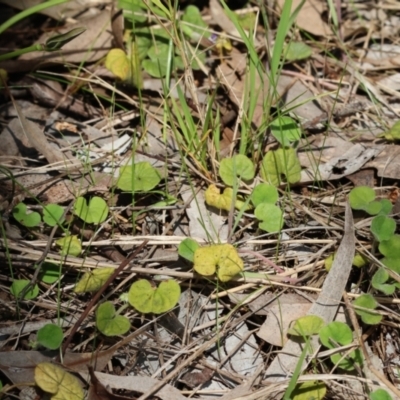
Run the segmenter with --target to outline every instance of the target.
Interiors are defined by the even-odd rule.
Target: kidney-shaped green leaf
[[[60,347],[63,340],[63,333],[62,329],[58,326],[54,324],[47,324],[39,329],[37,333],[37,339],[38,343],[47,348],[51,350],[55,350]]]
[[[161,179],[160,173],[148,162],[140,162],[135,164],[123,166],[120,170],[120,175],[117,183],[117,187],[122,190],[134,193],[138,191],[141,192],[147,192],[151,190],[158,185]]]
[[[351,343],[353,339],[353,334],[350,328],[347,324],[338,321],[334,321],[321,328],[319,335],[320,340],[323,345],[328,348],[331,349],[338,347],[338,344],[344,346]]]
[[[291,148],[278,148],[280,149],[268,151],[262,162],[260,173],[263,179],[273,185],[278,186],[284,177],[287,183],[295,183],[299,181],[301,177],[301,166],[296,154],[295,149]]]
[[[283,220],[283,214],[280,208],[273,204],[265,203],[260,203],[256,208],[254,213],[257,219],[263,222],[259,222],[259,228],[265,231],[270,232],[278,232],[282,229],[284,221]]]
[[[160,314],[168,311],[174,307],[177,303],[181,293],[179,284],[173,280],[164,281],[160,283],[158,287],[153,287],[148,280],[142,279],[132,284],[128,294],[128,301],[136,310],[142,313],[151,313]]]
[[[99,268],[89,272],[84,273],[83,275],[76,285],[74,289],[74,293],[80,293],[91,292],[99,290],[105,283],[115,270],[114,268],[110,267],[105,267],[103,268]]]
[[[307,315],[297,319],[292,327],[288,331],[289,334],[297,336],[306,337],[314,335],[318,333],[325,324],[324,320],[320,317],[313,315]]]
[[[246,181],[250,181],[254,178],[255,172],[254,166],[252,161],[247,157],[243,155],[239,154],[230,158],[226,158],[222,160],[220,165],[219,172],[221,178],[226,185],[233,186],[235,181],[239,179]]]
[[[281,145],[285,147],[289,146],[291,142],[300,140],[301,135],[301,131],[296,122],[291,118],[287,116],[280,116],[273,121],[272,121],[270,126],[272,135],[276,138]]]
[[[27,207],[24,203],[18,203],[13,209],[12,213],[14,218],[21,224],[27,227],[34,227],[39,225],[41,221],[41,218],[39,213],[32,211],[34,212],[28,212]]]
[[[80,218],[87,223],[93,223],[97,224],[101,223],[105,221],[108,215],[109,209],[106,202],[102,198],[95,196],[87,203],[85,198],[81,197],[77,198],[74,205],[74,213]]]
[[[128,318],[120,315],[116,315],[115,307],[111,302],[107,301],[98,306],[96,313],[96,325],[100,332],[107,336],[111,336],[122,335],[129,331],[130,327],[130,323]]]
[[[278,192],[275,186],[269,184],[261,183],[256,186],[253,191],[251,195],[251,200],[256,208],[259,204],[264,203],[274,204],[278,201],[279,196]]]

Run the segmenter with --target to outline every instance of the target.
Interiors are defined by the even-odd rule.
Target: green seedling
[[[299,181],[301,177],[301,166],[296,154],[295,148],[280,148],[276,150],[270,150],[263,159],[260,172],[262,178],[269,183],[275,186],[278,186],[284,178],[287,183],[295,183]]]
[[[59,279],[61,275],[60,266],[53,263],[48,262],[44,262],[41,266],[40,274],[39,275],[39,279],[43,282],[48,284],[52,284],[59,280]]]
[[[255,209],[254,213],[257,219],[261,221],[259,224],[259,228],[265,231],[270,232],[279,232],[282,228],[284,223],[282,210],[275,205],[267,203],[261,203]]]
[[[193,40],[198,40],[204,37],[209,38],[211,35],[208,30],[208,26],[202,18],[200,11],[196,6],[192,5],[188,5],[185,10],[182,16],[182,21],[185,22],[180,25],[182,29],[186,36]]]
[[[400,263],[398,258],[394,257],[395,258],[389,257],[384,257],[384,258],[380,260],[382,264],[392,271],[398,274],[400,274]]]
[[[101,198],[96,196],[91,198],[87,204],[86,198],[80,197],[77,198],[74,205],[74,214],[87,223],[92,223],[97,224],[101,223],[105,221],[108,215],[109,209],[106,202]]]
[[[80,255],[82,250],[81,243],[77,236],[78,235],[70,235],[59,239],[56,242],[57,245],[61,247],[60,251],[61,255],[65,256],[70,255],[74,256],[78,256]]]
[[[130,327],[130,323],[129,319],[116,313],[113,303],[108,301],[99,305],[96,311],[96,325],[100,332],[106,336],[111,336],[122,335],[129,331]]]
[[[147,192],[151,190],[158,185],[161,180],[161,176],[157,169],[156,169],[148,162],[140,162],[138,163],[121,167],[120,174],[119,178],[117,182],[117,187],[122,190],[133,193],[138,192]]]
[[[337,321],[335,321],[328,324],[321,329],[319,333],[319,337],[322,344],[329,349],[334,349],[340,346],[345,346],[351,344],[353,341],[353,334],[349,326],[344,323]],[[332,363],[344,370],[353,372],[355,364],[362,365],[362,355],[359,349],[357,349],[352,351],[343,358],[342,354],[334,354],[330,356]]]
[[[233,188],[225,188],[222,194],[221,194],[219,189],[215,185],[211,184],[207,189],[205,193],[205,200],[207,205],[226,211],[230,211],[232,206],[233,196]],[[245,206],[245,202],[238,196],[235,201],[234,206],[237,210],[241,210]]]
[[[285,61],[291,62],[305,59],[309,58],[312,54],[312,48],[303,42],[290,42],[286,47],[284,51],[285,51]]]
[[[368,294],[364,294],[357,298],[353,303],[353,305],[358,307],[362,307],[362,309],[355,308],[355,312],[360,316],[362,320],[365,324],[374,325],[379,324],[382,319],[382,316],[373,311],[377,308],[378,304],[372,295]]]
[[[13,216],[18,222],[27,227],[35,227],[40,225],[41,221],[41,215],[37,212],[29,212],[26,205],[23,203],[19,203],[13,210]],[[43,221],[48,225],[52,227],[63,222],[61,219],[64,213],[64,208],[56,204],[49,204],[43,208]]]
[[[285,148],[290,146],[291,142],[296,142],[300,140],[301,136],[301,131],[296,122],[291,118],[287,116],[280,116],[272,121],[270,126],[272,134],[281,145]]]
[[[396,234],[392,236],[387,240],[380,242],[379,246],[379,250],[381,254],[388,258],[391,258],[399,260],[400,258],[400,235]]]
[[[98,291],[105,283],[115,270],[110,267],[101,268],[95,269],[89,272],[84,273],[80,280],[77,283],[74,289],[74,293],[82,293]]]
[[[56,226],[54,225],[62,224],[64,221],[63,217],[64,213],[64,208],[60,206],[57,204],[49,204],[43,208],[43,221],[48,225],[52,227]]]
[[[382,215],[380,215],[373,218],[371,224],[371,231],[378,242],[383,242],[381,241],[389,240],[393,236],[396,229],[396,221],[392,218]]]
[[[380,212],[378,215],[386,216],[390,214],[393,208],[393,204],[387,199],[381,199],[380,202],[382,207]]]
[[[79,379],[74,376],[55,364],[43,362],[38,364],[35,368],[34,376],[35,378],[35,383],[45,392],[51,394],[51,400],[84,400],[85,395],[81,385]]]
[[[62,329],[58,326],[54,324],[47,324],[37,331],[37,342],[44,347],[51,350],[55,350],[60,347],[63,340],[63,333]]]
[[[243,155],[239,154],[229,158],[222,159],[219,170],[219,174],[224,183],[229,186],[233,186],[238,179],[248,182],[252,181],[254,179],[255,171],[253,163],[249,158]]]
[[[279,197],[278,191],[273,185],[262,183],[255,187],[251,195],[251,201],[254,205],[256,207],[254,213],[256,218],[261,221],[259,224],[259,228],[268,232],[275,232],[280,231],[283,226],[283,214],[280,208],[275,205],[275,204]]]
[[[389,141],[396,141],[400,140],[400,121],[398,121],[387,131],[382,133],[377,136],[379,138],[383,137]]]
[[[303,382],[296,385],[291,395],[291,400],[320,400],[324,399],[327,390],[326,386],[323,382],[319,381],[309,381],[307,382]]]
[[[14,297],[19,298],[20,296],[28,285],[30,285],[30,280],[21,279],[19,280],[14,280],[10,288],[10,292]],[[35,284],[26,292],[23,299],[26,300],[30,300],[34,299],[38,296],[39,292],[39,288],[37,284]]]
[[[366,212],[371,215],[375,215],[381,212],[382,208],[382,203],[378,201],[375,201],[375,192],[372,188],[365,186],[359,186],[361,187],[356,187],[351,190],[349,194],[349,199],[350,205],[353,209],[358,210],[362,210]]]
[[[379,268],[375,273],[372,278],[371,283],[372,287],[382,292],[387,295],[391,295],[395,292],[396,288],[400,288],[400,283],[396,282],[387,283],[389,282],[390,276],[388,272],[388,271],[383,268]]]
[[[144,279],[141,279],[132,284],[128,294],[128,300],[131,306],[132,306],[138,311],[142,313],[149,313],[160,314],[171,310],[178,302],[181,292],[179,284],[173,280],[164,281],[160,283],[158,287],[154,287],[150,282]]]
[[[236,249],[231,244],[222,244],[218,245],[213,245],[196,249],[194,255],[194,270],[201,275],[210,276],[217,274],[219,280],[223,282],[229,281],[237,275],[242,272],[244,264],[242,259],[239,256]]]
[[[369,396],[370,400],[393,400],[392,398],[386,390],[382,389],[378,389],[373,392],[371,392]]]
[[[269,184],[261,183],[256,186],[253,191],[251,195],[251,201],[255,207],[263,203],[275,204],[278,200],[279,196],[278,192],[275,186]]]
[[[12,213],[14,218],[21,224],[27,227],[35,227],[39,225],[41,221],[41,217],[39,213],[35,212],[28,212],[27,207],[24,203],[19,203],[19,204],[15,206]]]
[[[182,257],[191,262],[195,261],[194,260],[194,256],[195,252],[201,246],[194,240],[189,238],[185,238],[179,245],[178,250],[178,254]]]
[[[320,317],[313,315],[306,315],[306,316],[298,318],[295,322],[293,326],[288,329],[288,334],[296,336],[300,336],[304,338],[317,334],[325,324],[324,320]]]

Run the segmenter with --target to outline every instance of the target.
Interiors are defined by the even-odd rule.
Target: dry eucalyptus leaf
[[[322,14],[326,9],[326,2],[319,0],[306,0],[297,17],[295,22],[298,27],[317,36],[325,36],[332,35],[332,31],[330,27],[322,18]],[[292,7],[292,12],[296,9],[301,2],[301,0],[293,0]],[[278,5],[281,10],[285,1],[285,0],[278,0]]]

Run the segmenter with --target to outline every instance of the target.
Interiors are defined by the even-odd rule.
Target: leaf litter
[[[73,17],[57,33],[85,26],[85,34],[56,53],[31,53],[0,64],[9,74],[7,85],[15,101],[2,94],[8,105],[1,109],[3,126],[0,136],[0,204],[1,218],[0,258],[3,265],[1,301],[0,366],[6,384],[21,384],[21,377],[12,369],[29,363],[29,381],[34,382],[34,367],[67,376],[67,369],[58,370],[31,347],[39,327],[34,324],[38,318],[54,323],[58,313],[74,320],[74,333],[64,359],[64,367],[80,373],[90,398],[95,398],[94,386],[108,397],[165,398],[279,398],[290,390],[313,390],[333,399],[337,390],[344,396],[355,388],[365,394],[365,387],[353,385],[362,378],[342,374],[340,357],[325,358],[317,336],[310,336],[314,358],[302,361],[304,346],[294,339],[294,321],[307,314],[318,315],[327,323],[335,319],[349,325],[366,360],[362,366],[371,392],[378,384],[395,398],[399,393],[396,365],[400,357],[394,325],[397,301],[391,293],[384,297],[367,285],[380,262],[377,248],[384,256],[397,237],[393,231],[380,236],[378,222],[393,225],[393,220],[382,216],[372,224],[364,217],[353,234],[347,202],[350,182],[356,186],[365,178],[379,198],[397,202],[396,182],[399,175],[397,65],[396,16],[388,3],[377,10],[372,4],[355,11],[345,3],[338,14],[323,1],[305,0],[284,49],[289,52],[273,88],[269,79],[271,42],[276,41],[277,16],[284,12],[284,1],[278,1],[272,14],[268,13],[272,29],[266,31],[261,22],[264,10],[246,6],[234,11],[249,34],[247,39],[219,2],[212,0],[193,15],[205,23],[195,30],[187,13],[183,32],[191,37],[175,44],[173,79],[163,80],[143,74],[143,92],[113,78],[103,65],[112,40],[123,37],[122,27],[109,29],[111,10],[87,4],[84,14],[76,2],[69,2],[68,10],[49,15],[53,18]],[[260,181],[278,186],[279,196],[275,202],[284,215],[276,228],[262,229],[268,217],[259,218],[246,201]],[[146,282],[147,298],[139,300],[144,314],[126,306],[126,295],[133,282]],[[60,266],[62,273],[49,282],[35,280],[33,265],[40,270],[44,261]],[[180,242],[188,236],[200,245],[194,253],[194,263],[176,256]],[[86,367],[74,368],[68,357],[88,356],[98,360],[90,386]],[[12,282],[26,282],[40,289],[34,298],[12,296]],[[114,270],[143,242],[144,248],[107,288],[103,287]],[[160,69],[155,49],[141,65],[147,74],[164,75],[167,68]],[[392,272],[374,276],[375,288],[398,290],[387,278],[398,279]],[[347,297],[358,298],[358,306],[376,308],[380,312],[356,310],[362,319],[353,321]],[[390,355],[389,374],[367,362],[386,352]],[[169,297],[168,283],[177,281],[182,292],[177,305]],[[357,249],[367,261],[367,267],[352,267],[355,236]],[[50,203],[61,206],[65,213],[45,224]],[[163,288],[161,314],[150,305],[158,287]],[[359,341],[372,314],[377,332]],[[110,315],[96,326],[96,309],[105,304]],[[163,26],[169,10],[154,2],[163,11],[150,24]],[[340,246],[329,274],[324,267],[324,260]],[[255,53],[262,59],[261,73],[251,74]],[[45,25],[41,19],[36,41],[43,44],[52,34],[39,35]],[[103,298],[89,310],[91,296],[104,289]],[[221,255],[235,265],[221,270]],[[371,209],[363,207],[353,213],[356,220]],[[291,125],[289,137],[278,121],[285,121]],[[344,312],[336,313],[344,291]],[[22,323],[20,332],[8,329],[16,323]],[[386,22],[367,34],[376,21]],[[332,370],[331,360],[337,360],[339,371]],[[74,397],[83,398],[82,388],[77,388]],[[222,252],[224,246],[235,251],[234,255]],[[118,325],[115,336],[109,335],[116,321]],[[12,359],[11,348],[23,359]],[[82,312],[88,313],[83,322],[77,319]],[[214,246],[218,253],[204,254]],[[293,0],[292,11],[302,2]],[[252,43],[256,51],[253,55],[247,43]],[[214,190],[210,203],[207,188]],[[313,372],[305,366],[312,360]],[[25,222],[33,215],[36,223]],[[288,379],[295,377],[294,389]],[[312,377],[314,384],[304,385]]]

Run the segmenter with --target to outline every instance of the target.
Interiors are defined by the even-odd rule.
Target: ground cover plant
[[[400,235],[398,230],[399,196],[399,140],[398,6],[389,0],[378,3],[311,0],[270,2],[131,0],[97,3],[51,0],[29,8],[4,1],[0,25],[1,128],[0,133],[0,392],[2,398],[49,396],[55,399],[146,398],[301,399],[400,399],[398,330]]]

